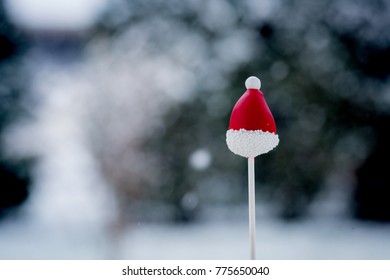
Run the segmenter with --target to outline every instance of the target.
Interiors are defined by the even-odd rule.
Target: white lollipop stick
[[[254,164],[255,160],[254,157],[249,157],[248,160],[248,177],[249,209],[249,235],[250,255],[250,259],[255,261],[256,257],[256,251],[255,230],[256,226],[255,209],[255,181]]]

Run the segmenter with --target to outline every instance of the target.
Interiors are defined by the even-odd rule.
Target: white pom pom
[[[245,84],[245,85],[247,89],[256,89],[260,90],[261,86],[261,82],[260,79],[254,76],[249,77],[246,81]]]

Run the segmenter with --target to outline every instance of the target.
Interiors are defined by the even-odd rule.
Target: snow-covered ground
[[[293,224],[285,224],[269,219],[262,222],[258,220],[257,241],[257,253],[259,259],[390,259],[390,242],[389,233],[390,227],[372,226],[346,221],[316,221]],[[160,225],[145,225],[137,228],[130,234],[125,247],[130,251],[125,257],[137,259],[248,259],[247,226],[244,221],[224,222],[217,221],[185,227]]]
[[[130,226],[119,235],[111,236],[88,226],[74,225],[74,227],[61,225],[60,221],[49,224],[27,216],[12,220],[6,221],[0,224],[0,259],[105,259],[109,258],[128,259],[244,259],[248,258],[248,233],[245,206],[236,210],[212,211],[204,213],[208,216],[193,224],[148,223],[138,222]],[[258,211],[257,224],[257,253],[259,259],[390,259],[390,225],[358,222],[344,218],[331,216],[313,217],[301,222],[286,223],[272,218],[263,211]]]

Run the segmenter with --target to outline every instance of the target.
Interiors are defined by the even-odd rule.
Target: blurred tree
[[[24,109],[21,99],[24,92],[24,87],[26,78],[21,70],[21,57],[28,44],[19,31],[7,20],[2,1],[0,3],[0,135],[1,143],[3,143],[3,134],[6,128],[20,116]],[[28,197],[29,183],[29,165],[27,161],[11,159],[2,146],[0,146],[0,215],[4,214],[8,210],[21,204]]]
[[[390,178],[386,172],[386,160],[390,153],[390,148],[388,144],[390,137],[390,133],[388,129],[390,120],[389,101],[390,53],[390,36],[387,31],[390,25],[390,20],[388,16],[390,9],[389,2],[380,0],[369,2],[359,2],[354,5],[355,13],[350,13],[345,8],[337,10],[335,19],[329,22],[335,36],[341,43],[346,60],[358,83],[359,87],[355,89],[357,98],[351,101],[354,113],[351,114],[351,121],[360,128],[365,127],[370,127],[371,148],[368,154],[356,168],[356,181],[352,201],[352,209],[355,216],[362,219],[385,221],[390,221],[390,206],[385,198],[390,196]],[[352,1],[347,1],[343,4],[352,5]],[[343,22],[349,24],[339,24]]]

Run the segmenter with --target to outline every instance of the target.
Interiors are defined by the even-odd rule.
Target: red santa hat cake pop
[[[258,156],[258,155],[269,152],[277,146],[279,142],[279,138],[276,132],[276,127],[274,119],[270,110],[266,102],[263,94],[260,90],[261,86],[261,81],[257,77],[251,76],[246,80],[245,85],[247,90],[237,102],[233,109],[231,116],[229,128],[226,134],[226,140],[228,148],[234,153],[241,156],[249,158]]]

